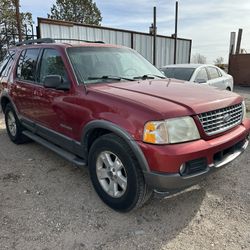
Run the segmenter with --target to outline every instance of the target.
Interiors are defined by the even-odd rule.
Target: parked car
[[[173,65],[169,65],[161,67],[161,69],[168,78],[173,78],[197,83],[202,84],[204,84],[215,87],[219,89],[233,91],[234,82],[233,81],[233,77],[218,67],[217,66],[201,64],[177,64]]]
[[[247,147],[250,128],[250,120],[245,118],[246,110],[242,96],[226,91],[219,91],[206,86],[165,79],[163,74],[134,50],[124,47],[100,43],[87,42],[78,44],[56,43],[51,39],[25,42],[12,48],[13,57],[8,75],[3,81],[4,88],[1,95],[1,106],[4,113],[8,136],[14,143],[19,144],[31,139],[41,144],[79,166],[88,166],[93,185],[100,198],[109,206],[117,211],[126,212],[138,207],[151,197],[152,191],[166,192],[183,189],[199,182],[203,177],[236,159]],[[230,174],[230,167],[225,173]]]

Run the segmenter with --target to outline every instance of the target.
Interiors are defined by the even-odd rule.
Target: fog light
[[[180,175],[183,175],[186,169],[186,164],[182,164],[180,167],[180,171],[179,169]]]

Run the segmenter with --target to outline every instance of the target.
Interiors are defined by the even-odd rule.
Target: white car
[[[221,89],[226,90],[233,91],[233,77],[230,75],[226,73],[221,69],[217,67],[212,65],[202,64],[176,64],[174,65],[168,65],[161,67],[161,69],[168,78],[172,78],[199,83],[201,84],[205,84]]]

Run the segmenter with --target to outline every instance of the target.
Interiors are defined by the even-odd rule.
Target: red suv
[[[153,191],[165,192],[182,189],[196,183],[203,177],[237,158],[247,147],[250,128],[250,120],[245,118],[246,110],[242,97],[228,91],[221,91],[205,86],[165,78],[162,73],[135,51],[126,47],[90,42],[77,44],[55,43],[51,38],[33,41],[26,41],[10,50],[0,68],[2,88],[1,97],[1,106],[5,116],[7,132],[13,142],[19,144],[31,139],[49,148],[68,160],[80,166],[88,166],[93,185],[100,198],[113,209],[125,212],[142,205],[151,195]]]

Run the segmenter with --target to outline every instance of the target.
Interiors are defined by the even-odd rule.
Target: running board
[[[26,130],[22,132],[22,133],[29,138],[42,145],[56,153],[65,159],[72,163],[76,164],[77,166],[82,167],[86,166],[86,162],[82,159],[71,153],[59,147],[36,135],[29,131]]]

